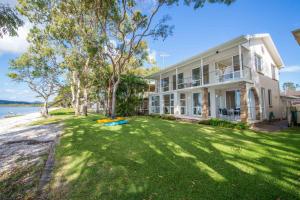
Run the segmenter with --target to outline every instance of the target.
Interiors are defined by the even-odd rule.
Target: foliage
[[[228,5],[234,0],[163,0],[147,2],[134,0],[123,0],[119,1],[115,0],[87,1],[78,0],[74,1],[68,0],[64,1],[50,0],[19,0],[18,11],[30,21],[34,25],[34,29],[43,30],[49,42],[54,46],[62,60],[60,67],[68,71],[68,81],[72,96],[72,105],[75,110],[76,115],[87,115],[87,108],[90,103],[94,101],[105,106],[112,118],[116,114],[117,96],[117,91],[123,76],[136,70],[146,62],[151,62],[148,55],[149,51],[147,43],[149,39],[155,40],[160,39],[165,40],[168,36],[172,34],[173,26],[169,24],[170,16],[162,16],[161,19],[154,19],[159,15],[159,11],[163,8],[182,2],[186,5],[191,6],[195,9],[203,7],[206,3],[223,3]],[[151,68],[148,70],[137,70],[136,73],[144,76],[151,72],[157,70],[157,68]],[[147,9],[144,8],[146,3]]]
[[[55,106],[59,106],[67,108],[67,107],[71,107],[72,105],[72,98],[71,89],[69,85],[65,85],[61,87],[60,87],[56,96],[54,99],[54,101],[53,105]]]
[[[164,120],[148,117],[129,117],[127,125],[108,127],[95,123],[95,119],[104,117],[92,114],[87,117],[73,117],[65,120],[65,131],[56,150],[56,165],[53,175],[54,179],[51,183],[50,199],[70,199],[74,200],[81,199],[165,199],[280,199],[300,199],[298,176],[294,175],[300,173],[299,164],[300,151],[298,147],[300,137],[299,128],[286,130],[273,134],[257,133],[250,130],[236,130],[211,126],[211,127],[184,122]]]
[[[241,129],[248,129],[248,125],[246,123],[240,122],[233,122],[221,119],[215,118],[211,118],[213,119],[206,120],[202,120],[198,123],[201,124],[215,126],[230,128]]]
[[[170,120],[176,120],[176,117],[173,115],[161,115],[162,120],[163,119]]]
[[[2,38],[5,34],[9,34],[9,36],[16,36],[18,27],[22,26],[23,24],[23,22],[19,17],[16,10],[11,8],[8,6],[1,3],[0,4],[0,38]]]
[[[46,116],[48,115],[48,104],[49,98],[57,92],[57,90],[61,85],[61,81],[60,77],[63,72],[59,66],[57,55],[54,48],[52,48],[43,31],[35,27],[36,28],[31,29],[28,39],[30,46],[28,50],[20,56],[10,62],[10,70],[11,72],[7,75],[16,82],[22,82],[26,83],[31,90],[36,93],[38,97],[42,98],[44,102],[44,106],[43,115]]]
[[[125,116],[133,115],[137,113],[137,109],[140,104],[141,104],[143,97],[144,91],[148,90],[148,86],[145,80],[141,77],[137,76],[133,74],[129,74],[127,75],[122,75],[121,79],[120,84],[117,91],[117,111],[118,115]]]
[[[284,91],[296,91],[296,89],[300,87],[300,85],[298,84],[296,84],[292,82],[284,82],[282,86]]]

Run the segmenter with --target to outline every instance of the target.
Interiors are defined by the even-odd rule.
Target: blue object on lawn
[[[110,122],[104,123],[104,126],[112,126],[126,124],[129,122],[126,120],[119,120],[121,121]]]

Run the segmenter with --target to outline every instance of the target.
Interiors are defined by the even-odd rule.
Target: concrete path
[[[288,128],[288,124],[287,120],[279,120],[281,121],[267,122],[262,122],[254,124],[251,128],[252,130],[266,132],[271,132],[280,131]]]

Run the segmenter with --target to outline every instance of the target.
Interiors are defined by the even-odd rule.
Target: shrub
[[[197,123],[205,125],[210,125],[210,120],[201,120],[201,121]]]
[[[176,120],[176,117],[172,115],[161,115],[162,120],[163,119],[170,120]]]
[[[161,117],[160,114],[156,114],[152,113],[148,115],[151,117],[156,118],[160,118]]]
[[[248,127],[249,126],[245,123],[241,122],[232,122],[225,120],[214,118],[207,120],[203,120],[198,123],[201,124],[215,126],[230,128],[243,129],[247,129]]]

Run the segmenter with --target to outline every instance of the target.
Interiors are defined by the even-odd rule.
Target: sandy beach
[[[27,168],[35,164],[42,162],[42,156],[48,155],[47,154],[51,145],[61,132],[61,125],[57,124],[41,125],[30,126],[30,123],[38,120],[42,118],[39,112],[36,113],[28,114],[22,116],[14,117],[10,118],[0,119],[0,175],[4,173],[8,174],[17,168],[27,167]]]

